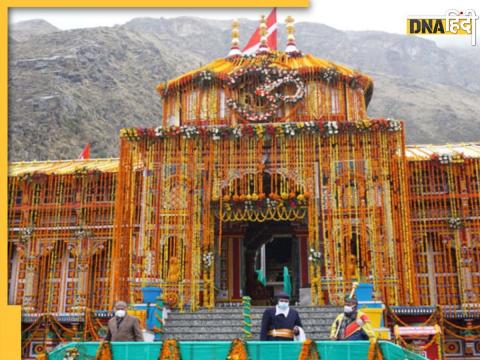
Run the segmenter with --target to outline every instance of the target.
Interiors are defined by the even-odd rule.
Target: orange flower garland
[[[316,360],[320,359],[316,343],[312,340],[311,339],[307,339],[307,340],[303,342],[301,351],[299,355],[298,360]]]
[[[245,343],[242,339],[237,338],[232,341],[226,360],[248,360],[249,358],[246,344]]]

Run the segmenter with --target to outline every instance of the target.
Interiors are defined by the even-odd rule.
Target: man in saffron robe
[[[290,299],[289,295],[285,293],[281,293],[278,297],[278,302],[276,306],[272,308],[267,308],[264,312],[262,319],[260,339],[262,341],[293,341],[295,337],[300,334],[302,325],[298,312],[296,310],[289,307],[289,303]]]
[[[345,299],[344,312],[338,315],[334,321],[331,328],[330,337],[333,340],[343,340],[347,341],[364,340],[374,339],[376,337],[371,325],[370,320],[366,314],[358,310],[358,303],[356,298],[348,296]]]

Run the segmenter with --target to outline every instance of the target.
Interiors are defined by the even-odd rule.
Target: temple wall
[[[415,267],[421,305],[439,304],[448,305],[478,306],[480,299],[480,158],[470,158],[459,155],[455,158],[441,160],[438,155],[428,160],[410,160],[408,164],[412,234],[415,247]]]
[[[306,217],[308,224],[308,246],[323,253],[324,261],[308,264],[313,303],[341,303],[341,296],[355,279],[372,281],[378,291],[377,296],[392,304],[416,304],[413,282],[412,244],[409,230],[403,132],[396,123],[380,119],[357,123],[331,131],[327,123],[318,123],[310,128],[304,124],[267,124],[205,130],[200,127],[170,129],[168,133],[156,133],[154,129],[126,129],[122,135],[115,233],[115,297],[126,298],[133,302],[141,300],[140,287],[145,284],[156,284],[167,289],[170,300],[181,307],[213,306],[215,301],[213,287],[215,262],[210,260],[222,247],[221,223],[227,221],[291,221]],[[116,256],[123,249],[130,249],[131,257]]]
[[[17,176],[10,176],[8,181],[9,201],[8,221],[9,229],[9,303],[21,305],[25,311],[39,313],[45,312],[56,313],[80,311],[86,307],[94,309],[110,308],[111,275],[110,271],[116,179],[116,173],[78,171],[64,175],[56,175],[39,172],[27,173]]]
[[[255,92],[255,86],[250,84],[250,88],[231,89],[217,84],[205,85],[198,84],[190,86],[187,91],[173,92],[163,98],[163,126],[198,125],[234,125],[246,121],[228,106],[228,100],[233,99],[240,104],[252,104],[253,110],[260,112],[266,110],[266,105],[254,103],[256,99],[250,95]],[[279,122],[287,121],[296,122],[325,120],[348,121],[358,121],[367,118],[364,89],[358,88],[353,88],[341,81],[326,82],[321,80],[306,78],[304,84],[304,100],[295,104],[282,103],[275,111],[275,115],[270,121]],[[290,86],[289,93],[295,93],[295,87]]]

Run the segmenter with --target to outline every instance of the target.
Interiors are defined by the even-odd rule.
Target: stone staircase
[[[180,341],[230,341],[235,338],[244,336],[242,331],[243,325],[243,307],[216,307],[210,310],[201,309],[193,313],[185,312],[172,311],[166,321],[165,328],[164,339],[170,338],[174,338]],[[335,318],[342,310],[342,308],[330,306],[315,307],[307,306],[293,306],[299,313],[307,337],[316,340],[325,340],[329,338],[330,327]],[[266,307],[258,306],[251,307],[252,321],[252,332],[253,336],[249,340],[259,340],[260,326],[263,313]]]

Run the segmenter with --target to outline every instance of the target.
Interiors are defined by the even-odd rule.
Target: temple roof
[[[41,173],[49,175],[63,175],[72,174],[78,171],[92,171],[111,172],[113,173],[118,172],[119,163],[119,159],[115,158],[111,158],[109,159],[68,160],[64,160],[21,162],[15,162],[9,163],[8,175],[14,177],[30,173]]]
[[[235,72],[241,68],[246,68],[252,66],[260,66],[263,62],[268,61],[279,67],[291,70],[296,70],[301,74],[313,74],[335,69],[342,78],[346,81],[354,79],[358,82],[365,92],[367,103],[371,97],[373,90],[373,82],[371,78],[366,75],[353,70],[343,65],[337,64],[324,59],[318,58],[310,54],[305,54],[297,56],[293,56],[281,51],[272,51],[271,53],[265,54],[259,54],[255,56],[242,56],[217,59],[199,68],[186,73],[178,77],[160,84],[157,86],[157,90],[161,95],[173,90],[178,90],[202,73],[207,71],[213,74],[217,78],[221,80],[227,80],[229,75]]]
[[[476,143],[463,143],[457,144],[435,145],[406,145],[406,156],[407,160],[411,161],[420,160],[430,160],[433,155],[438,154],[436,155],[449,154],[449,155],[462,154],[468,158],[480,158],[480,142]]]

